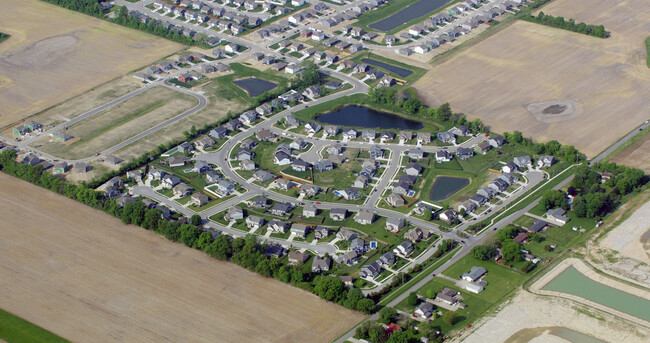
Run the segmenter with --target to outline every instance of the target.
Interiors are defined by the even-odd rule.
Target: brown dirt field
[[[546,13],[574,17],[578,20],[603,25],[612,33],[609,39],[601,39],[536,24],[520,21],[437,65],[414,85],[426,104],[435,106],[448,101],[455,111],[465,113],[471,118],[479,117],[497,132],[520,130],[526,135],[545,141],[553,139],[575,146],[590,157],[598,153],[647,119],[647,110],[650,106],[650,70],[645,66],[643,42],[650,30],[650,8],[645,0],[628,0],[615,3],[604,0],[590,0],[553,2],[542,10]],[[534,115],[527,110],[529,105],[560,100],[573,104],[573,109],[562,115]]]
[[[650,133],[646,131],[643,136],[613,156],[609,158],[609,161],[644,170],[646,173],[650,173]]]
[[[247,271],[233,264],[216,261],[203,253],[168,241],[162,237],[137,227],[123,225],[119,220],[58,195],[0,173],[0,205],[4,215],[0,225],[3,238],[0,242],[0,308],[73,341],[84,342],[330,342],[364,316],[322,300],[309,293]]]
[[[46,136],[32,145],[43,145],[38,148],[45,152],[64,159],[78,159],[92,156],[96,153],[111,147],[147,129],[178,115],[195,106],[198,102],[194,97],[165,87],[159,86],[150,89],[91,117],[85,119],[70,127],[67,132],[80,140],[71,144],[63,143]]]
[[[3,105],[3,112],[0,116],[0,128],[16,122],[123,74],[182,48],[179,44],[116,25],[88,16],[35,0],[3,0],[0,15],[0,31],[9,33],[13,36],[0,46],[0,75],[4,75],[0,81],[0,101]]]

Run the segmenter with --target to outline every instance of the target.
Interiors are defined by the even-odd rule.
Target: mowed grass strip
[[[43,139],[37,143],[42,145],[41,150],[59,157],[73,159],[87,157],[104,150],[143,131],[175,116],[191,108],[197,104],[197,100],[189,95],[162,87],[155,87],[140,94],[102,112],[79,122],[68,129],[68,133],[80,140],[69,145],[47,138]]]
[[[41,343],[46,342],[61,343],[70,342],[48,331],[25,320],[10,313],[0,309],[0,339],[11,343],[15,342],[20,343]]]

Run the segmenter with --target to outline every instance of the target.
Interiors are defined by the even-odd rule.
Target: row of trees
[[[544,14],[544,12],[540,12],[537,16],[527,15],[522,17],[524,20],[544,25],[567,30],[600,38],[605,38],[609,37],[609,32],[606,31],[603,25],[590,25],[583,22],[576,23],[574,19],[565,20],[565,18],[560,16],[556,17]]]
[[[163,219],[159,209],[147,209],[141,201],[129,203],[122,208],[112,199],[106,198],[103,194],[85,185],[72,185],[46,171],[40,165],[32,166],[16,162],[16,153],[12,151],[5,151],[0,154],[0,171],[37,185],[92,207],[103,211],[120,219],[126,224],[137,225],[160,234],[172,241],[182,243],[188,247],[200,250],[217,259],[232,262],[266,277],[271,277],[312,292],[324,299],[364,313],[372,313],[375,309],[375,302],[369,298],[365,298],[359,289],[348,290],[340,279],[327,276],[314,276],[309,273],[304,273],[301,266],[290,266],[276,258],[268,258],[265,253],[267,245],[262,243],[253,235],[234,239],[225,235],[219,235],[214,239],[212,233],[198,229],[202,219],[195,215],[186,223]]]
[[[577,168],[573,179],[567,193],[574,197],[572,205],[572,208],[576,216],[586,218],[599,218],[614,210],[621,201],[622,196],[637,191],[650,181],[649,177],[641,170],[618,165],[614,163],[601,163],[591,167],[584,165]],[[603,183],[601,173],[608,173],[612,175]]]
[[[571,162],[578,162],[586,158],[573,146],[564,145],[555,140],[550,141],[546,143],[535,143],[531,138],[527,138],[519,131],[515,131],[511,133],[507,132],[504,133],[504,137],[508,142],[525,146],[531,146],[536,154],[543,155],[551,155],[559,159],[562,159]]]
[[[97,0],[43,0],[43,1],[71,10],[79,12],[96,17],[101,18],[103,17],[103,12]]]
[[[209,46],[205,43],[208,37],[204,34],[198,33],[193,37],[183,35],[174,30],[171,30],[163,26],[159,20],[151,20],[147,23],[143,23],[135,16],[129,14],[128,10],[124,5],[115,12],[116,16],[112,19],[110,21],[117,24],[142,31],[167,39],[186,45],[194,45],[209,48]]]

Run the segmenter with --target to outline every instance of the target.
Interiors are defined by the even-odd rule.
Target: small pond
[[[390,31],[402,25],[407,22],[420,17],[441,7],[451,0],[421,0],[386,18],[369,25],[370,28],[381,31]]]
[[[277,87],[277,84],[272,82],[253,77],[249,78],[233,81],[233,83],[246,91],[253,98],[258,96]]]
[[[470,180],[466,178],[453,177],[441,176],[437,176],[429,192],[429,199],[433,201],[441,201],[449,197],[457,192],[469,184]]]
[[[542,288],[544,290],[561,292],[574,295],[617,310],[622,312],[650,322],[650,301],[602,284],[595,281],[585,276],[573,267],[569,267]]]
[[[528,328],[520,330],[504,341],[504,343],[527,343],[538,337],[542,337],[544,335],[552,335],[573,343],[606,343],[606,342],[584,333],[565,327],[538,327],[536,328]]]
[[[348,105],[341,109],[333,112],[327,113],[316,118],[317,121],[325,124],[369,128],[389,129],[410,130],[420,130],[425,126],[420,122],[411,120],[392,114],[375,110],[367,107],[356,105]]]
[[[401,77],[407,77],[413,73],[411,70],[406,69],[399,67],[386,63],[372,59],[364,58],[362,62],[367,64],[383,68],[391,72],[392,72]]]

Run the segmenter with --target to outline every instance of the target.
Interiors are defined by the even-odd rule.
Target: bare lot
[[[232,264],[219,262],[198,251],[176,244],[143,229],[124,225],[118,220],[70,200],[0,173],[0,206],[4,214],[0,229],[3,234],[0,248],[0,307],[59,335],[76,342],[330,342],[363,316],[322,300],[309,293],[247,271]]]
[[[580,21],[603,25],[612,33],[609,39],[600,39],[550,27],[520,21],[436,66],[414,85],[427,104],[432,105],[450,102],[455,111],[465,113],[473,118],[479,117],[497,132],[519,130],[526,135],[542,140],[556,139],[564,143],[573,145],[591,157],[647,119],[650,102],[650,70],[645,65],[642,43],[650,30],[650,8],[645,0],[628,0],[615,3],[603,0],[562,1],[554,2],[543,9],[545,13],[574,17]],[[558,103],[560,111],[544,111]]]
[[[569,330],[593,337],[607,342],[646,342],[649,334],[648,330],[642,327],[633,325],[614,316],[579,305],[567,300],[550,297],[544,297],[521,291],[493,317],[485,318],[471,330],[469,336],[463,336],[459,341],[470,343],[475,342],[500,342],[515,343],[538,342],[569,342],[588,341],[582,340]]]
[[[10,33],[12,37],[0,46],[0,101],[3,105],[3,111],[0,115],[0,128],[8,125],[79,94],[92,87],[98,85],[180,49],[181,45],[136,31],[108,23],[104,21],[35,0],[3,0],[0,15],[0,31]]]
[[[71,144],[63,143],[47,136],[33,144],[40,145],[39,149],[55,156],[67,159],[78,159],[91,156],[125,140],[145,130],[177,115],[195,106],[198,102],[194,97],[162,86],[150,89],[89,118],[85,119],[70,127],[67,132],[80,140]]]
[[[644,170],[646,173],[650,173],[650,134],[648,130],[643,136],[613,156],[609,158],[609,161]]]
[[[623,255],[646,263],[650,263],[650,200],[638,209],[627,219],[617,227],[608,233],[600,243],[603,246],[616,251]]]
[[[152,150],[161,144],[165,144],[170,141],[183,137],[183,132],[190,130],[192,126],[200,128],[206,124],[213,123],[224,117],[229,113],[236,114],[241,112],[245,107],[243,100],[234,95],[231,91],[218,82],[210,81],[202,85],[198,91],[204,91],[203,95],[208,99],[208,103],[204,109],[158,131],[156,133],[146,137],[116,152],[115,155],[126,160],[129,160],[140,156],[144,153]]]

